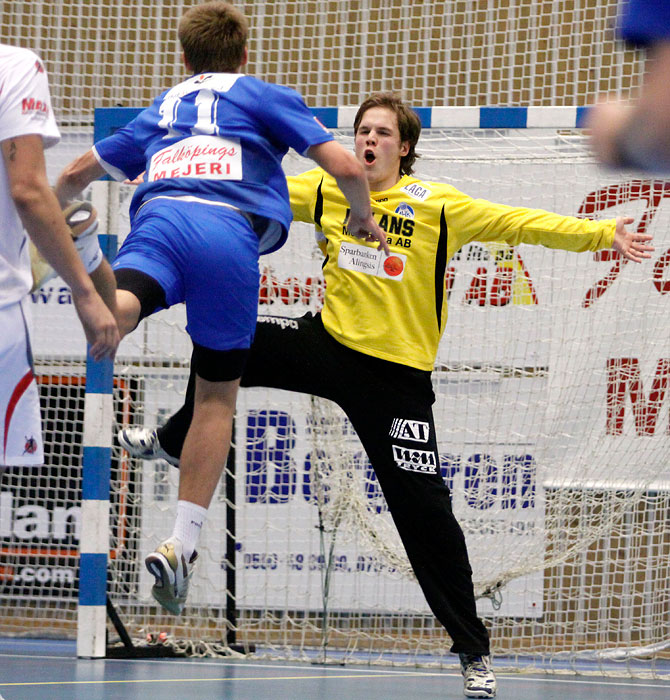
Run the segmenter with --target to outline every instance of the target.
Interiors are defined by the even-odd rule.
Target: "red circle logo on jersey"
[[[390,256],[385,259],[383,266],[384,270],[386,274],[393,277],[399,275],[403,270],[403,263],[401,259],[397,256]]]
[[[29,437],[26,437],[24,447],[24,454],[29,454],[31,455],[36,453],[38,448],[37,442],[33,436]]]

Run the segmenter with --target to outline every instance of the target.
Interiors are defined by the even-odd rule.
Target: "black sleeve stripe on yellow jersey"
[[[441,330],[441,322],[442,310],[445,288],[445,279],[447,260],[447,250],[448,228],[445,216],[445,209],[443,205],[440,216],[440,232],[436,251],[435,270],[435,289],[436,317],[438,330]]]
[[[324,201],[322,192],[323,178],[322,178],[317,189],[315,206],[314,213],[314,221],[317,226],[321,229],[321,221],[323,213],[323,201]]]

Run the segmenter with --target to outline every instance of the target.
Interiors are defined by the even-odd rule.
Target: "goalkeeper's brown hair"
[[[221,0],[212,0],[195,6],[186,11],[179,21],[178,36],[186,60],[194,73],[215,72],[236,72],[243,63],[248,33],[248,22],[243,13],[229,3]]]
[[[416,160],[420,156],[416,153],[415,148],[421,134],[421,122],[418,114],[407,105],[398,94],[387,92],[381,92],[370,95],[359,107],[354,120],[354,132],[357,132],[361,121],[366,111],[375,107],[382,107],[391,111],[396,115],[399,129],[400,141],[408,143],[409,147],[408,153],[400,159],[400,175],[411,175],[413,171],[413,166]]]

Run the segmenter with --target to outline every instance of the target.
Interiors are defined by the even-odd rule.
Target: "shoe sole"
[[[464,691],[465,697],[472,698],[493,698],[497,695],[494,691],[492,694],[486,691]]]
[[[177,599],[173,594],[174,582],[170,580],[170,576],[169,572],[173,573],[165,557],[157,553],[151,553],[145,560],[145,565],[150,574],[154,576],[156,582],[152,588],[151,592],[154,599],[166,610],[176,615],[181,614],[184,604]]]

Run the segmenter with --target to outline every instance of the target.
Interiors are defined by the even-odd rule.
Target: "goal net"
[[[444,280],[451,312],[433,376],[441,472],[453,492],[453,507],[468,540],[480,613],[491,633],[493,653],[532,668],[552,668],[587,657],[598,672],[664,675],[656,660],[668,657],[670,605],[670,465],[669,184],[601,170],[594,164],[579,129],[424,129],[416,174],[492,201],[598,218],[627,214],[656,238],[653,259],[641,265],[627,264],[610,251],[579,255],[532,246],[468,245],[451,260]],[[180,619],[160,613],[152,599],[143,559],[173,527],[178,471],[163,462],[138,462],[113,449],[108,595],[134,640],[165,631],[169,644],[191,653],[233,653],[240,649],[275,657],[393,663],[452,664],[449,638],[430,613],[409,567],[366,455],[339,408],[315,397],[257,388],[241,391],[235,423],[234,455],[210,511],[186,612]],[[252,50],[263,57],[249,72],[300,87],[313,107],[355,103],[374,89],[401,89],[414,105],[562,105],[586,104],[600,90],[624,91],[640,69],[606,37],[615,3],[509,3],[507,8],[475,12],[469,3],[239,2],[252,18]],[[11,470],[0,481],[0,635],[75,636],[85,375],[83,341],[66,288],[56,279],[33,295],[35,356],[42,395],[46,454],[45,470]],[[50,178],[91,143],[91,107],[119,103],[137,107],[180,76],[178,69],[153,64],[176,49],[169,29],[183,9],[182,3],[118,3],[89,11],[95,3],[49,3],[3,3],[2,31],[16,21],[20,35],[46,58],[65,131],[62,144],[49,153]],[[191,352],[181,307],[147,320],[122,343],[114,373],[114,426],[156,426],[181,405]],[[263,259],[259,313],[285,318],[320,309],[324,291],[312,229],[297,223],[284,249]],[[135,46],[132,67],[125,65],[127,52],[96,44],[91,37],[36,40],[35,27],[53,22],[63,33],[78,14],[104,24],[110,43],[129,41]],[[98,182],[91,191],[109,233],[125,236],[130,187]],[[300,173],[312,164],[294,155],[285,161],[287,173]],[[110,75],[75,75],[68,62]],[[352,131],[339,129],[336,138],[351,147]],[[320,41],[324,24],[343,28]],[[341,377],[358,392],[357,377]],[[357,48],[348,53],[345,33]],[[143,76],[128,81],[128,69]]]
[[[618,0],[512,0],[484,3],[467,0],[289,0],[283,1],[245,0],[233,3],[250,18],[248,74],[297,88],[311,107],[357,105],[373,91],[398,90],[414,105],[487,106],[568,106],[588,104],[599,93],[621,93],[635,86],[642,67],[635,54],[615,42],[613,32]],[[176,40],[176,24],[185,9],[196,3],[181,0],[118,0],[113,3],[98,0],[44,0],[39,2],[5,0],[0,7],[0,36],[5,43],[29,46],[41,54],[49,70],[55,108],[61,125],[90,125],[94,107],[141,106],[181,78],[183,70]]]

